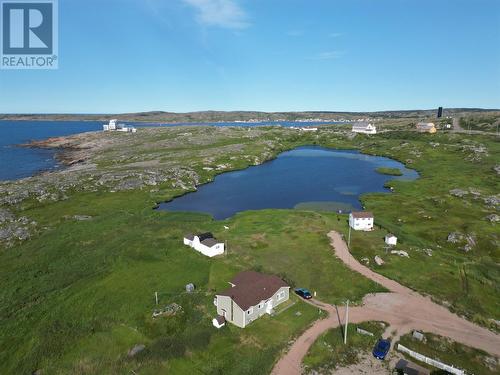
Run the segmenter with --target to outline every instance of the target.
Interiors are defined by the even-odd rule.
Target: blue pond
[[[390,179],[414,180],[419,176],[416,171],[405,168],[403,164],[388,158],[362,154],[356,151],[343,151],[312,146],[306,146],[282,153],[275,159],[262,165],[250,167],[244,170],[225,173],[217,176],[213,182],[200,186],[197,191],[176,198],[171,201],[160,204],[159,209],[169,211],[185,211],[209,213],[216,219],[225,219],[241,211],[274,208],[288,209],[293,208],[348,211],[362,208],[359,199],[360,194],[375,192],[390,192],[384,185]],[[375,171],[380,167],[399,168],[404,175],[398,177],[383,175]]]

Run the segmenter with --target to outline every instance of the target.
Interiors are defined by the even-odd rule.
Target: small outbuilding
[[[388,245],[395,246],[397,243],[397,238],[394,234],[390,234],[390,233],[385,236],[385,243]]]
[[[356,230],[360,230],[369,231],[373,230],[374,220],[374,216],[371,212],[363,211],[357,212],[351,212],[349,216],[349,224],[352,229]]]
[[[206,232],[208,233],[197,234],[199,235],[188,234],[184,236],[184,244],[193,248],[204,255],[209,257],[213,257],[224,253],[224,243],[216,240],[212,233]]]
[[[213,326],[219,329],[224,326],[225,326],[226,320],[224,316],[218,315],[217,317],[212,320]]]
[[[361,122],[356,122],[352,127],[352,132],[356,133],[371,134],[375,134],[377,133],[376,126],[371,123],[363,121],[359,121]]]

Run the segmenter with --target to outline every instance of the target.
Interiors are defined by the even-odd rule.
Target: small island
[[[376,172],[387,175],[396,176],[402,176],[403,174],[401,170],[397,168],[390,168],[384,167],[380,167],[376,169]]]

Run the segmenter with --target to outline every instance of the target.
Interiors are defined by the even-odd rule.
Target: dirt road
[[[373,280],[391,291],[390,293],[378,293],[365,296],[362,306],[350,308],[349,313],[349,322],[356,323],[375,320],[389,322],[391,331],[397,330],[396,338],[413,330],[420,330],[434,333],[475,348],[482,349],[500,358],[500,336],[484,328],[478,326],[452,313],[444,307],[398,283],[374,272],[357,261],[350,253],[345,242],[337,232],[332,231],[328,235],[336,255],[350,268]],[[338,327],[344,320],[344,308],[337,307],[315,300],[310,302],[316,306],[328,312],[328,317],[315,323],[294,342],[289,350],[277,363],[272,371],[272,375],[285,375],[302,374],[302,360],[313,343],[322,333],[331,328]]]

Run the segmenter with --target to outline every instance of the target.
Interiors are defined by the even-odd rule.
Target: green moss
[[[402,176],[403,174],[400,169],[396,168],[390,168],[380,167],[375,170],[378,172],[378,173],[387,175],[396,176]]]

